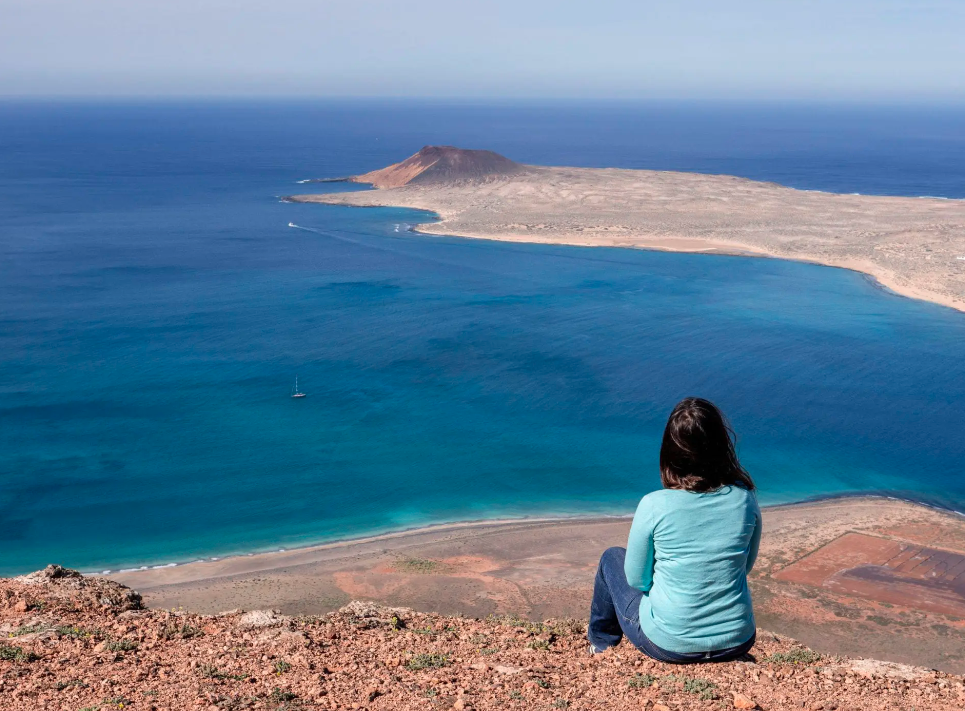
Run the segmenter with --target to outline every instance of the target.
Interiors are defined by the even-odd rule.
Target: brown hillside
[[[463,149],[450,146],[427,146],[402,162],[352,178],[352,182],[369,183],[378,188],[395,188],[410,184],[434,185],[464,182],[512,175],[522,172],[522,166],[492,151]]]
[[[653,662],[626,644],[597,657],[588,657],[584,623],[561,620],[535,623],[507,615],[480,620],[423,613],[356,602],[323,617],[289,617],[270,611],[232,612],[211,616],[142,608],[139,594],[113,582],[52,566],[39,573],[0,582],[0,704],[2,711],[113,709],[153,711],[329,710],[370,709],[374,711],[544,711],[723,711],[730,709],[841,711],[943,711],[962,707],[965,691],[961,677],[914,667],[816,654],[788,639],[760,631],[753,656],[734,663],[678,667]]]

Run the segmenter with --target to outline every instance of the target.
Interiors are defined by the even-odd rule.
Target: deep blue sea
[[[430,142],[493,149],[522,162],[726,173],[824,191],[965,198],[965,109],[675,105],[451,104],[400,102],[0,103],[0,573],[24,572],[52,562],[92,570],[148,565],[299,545],[451,520],[547,514],[629,513],[641,495],[659,486],[657,458],[663,423],[678,398],[696,394],[718,401],[739,432],[741,457],[758,482],[764,504],[849,492],[887,492],[965,511],[965,314],[893,295],[857,273],[779,260],[486,242],[415,235],[405,227],[434,217],[415,211],[286,204],[278,196],[310,190],[359,189],[343,185],[297,185],[298,180],[359,173],[400,160]],[[296,374],[306,399],[288,397]]]

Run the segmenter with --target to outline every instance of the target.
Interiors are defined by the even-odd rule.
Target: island
[[[428,145],[402,162],[346,179],[372,185],[374,190],[288,196],[289,201],[357,206],[388,206],[414,208],[434,212],[442,219],[417,226],[421,233],[510,241],[765,256],[805,261],[863,272],[896,293],[965,311],[965,201],[938,198],[847,195],[797,189],[732,176],[666,171],[523,165],[490,151]]]

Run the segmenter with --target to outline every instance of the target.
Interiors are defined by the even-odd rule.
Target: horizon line
[[[884,107],[928,107],[965,108],[965,96],[952,98],[918,97],[899,98],[805,97],[589,97],[563,96],[527,97],[508,95],[477,96],[473,95],[377,95],[235,94],[19,94],[7,94],[0,92],[0,102],[42,103],[47,102],[131,102],[154,103],[177,102],[282,102],[395,103],[408,102],[450,104],[510,104],[531,105],[561,103],[570,104],[600,104],[623,105],[668,104],[717,105],[816,106]]]

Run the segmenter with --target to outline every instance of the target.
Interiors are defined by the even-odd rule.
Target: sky
[[[738,99],[965,102],[965,0],[580,0],[5,0],[0,0],[0,96],[149,96],[459,97],[647,99]]]

